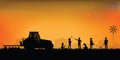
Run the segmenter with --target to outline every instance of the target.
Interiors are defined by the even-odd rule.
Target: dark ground
[[[49,60],[47,59],[52,60],[50,59],[59,60],[69,59],[72,60],[70,59],[74,60],[78,59],[80,60],[81,58],[81,60],[85,59],[83,60],[87,59],[92,60],[92,59],[99,60],[104,60],[102,59],[110,60],[117,59],[115,60],[120,60],[120,49],[94,49],[90,50],[89,48],[88,50],[80,49],[82,50],[78,49],[66,49],[62,50],[60,49],[46,50],[33,50],[29,51],[31,50],[17,49],[1,49],[0,52],[0,57],[3,59],[10,59],[8,58],[12,59],[11,58],[13,59],[18,58],[20,59],[25,58],[29,60],[30,59],[40,59],[38,60],[42,59],[46,59]]]

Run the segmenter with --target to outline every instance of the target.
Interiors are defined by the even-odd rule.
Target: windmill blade
[[[118,30],[116,27],[115,30]]]
[[[109,30],[111,30],[110,28]]]
[[[117,31],[114,32],[117,33]]]
[[[110,31],[111,34],[113,31]]]
[[[112,26],[109,27],[112,28]]]
[[[114,27],[117,28],[117,26]]]
[[[111,27],[116,27],[114,25]]]

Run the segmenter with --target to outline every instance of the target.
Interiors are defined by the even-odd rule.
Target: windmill
[[[117,34],[117,29],[118,31],[117,26],[113,25],[109,27],[111,28],[109,29],[110,31],[111,34],[112,32],[113,40],[115,40],[114,36],[115,34],[116,32]]]

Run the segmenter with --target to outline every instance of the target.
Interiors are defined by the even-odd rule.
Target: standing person
[[[80,36],[78,39],[78,49],[81,49],[81,42],[83,41],[80,40]]]
[[[68,38],[68,45],[69,43],[68,48],[71,49],[71,41],[72,43],[71,38]]]
[[[94,44],[92,38],[90,38],[90,49],[92,49]]]
[[[108,41],[106,36],[104,41],[105,49],[108,49]]]

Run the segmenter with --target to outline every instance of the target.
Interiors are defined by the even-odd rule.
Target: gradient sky
[[[28,2],[30,1],[26,2],[22,1],[23,2],[8,2],[4,1],[6,2],[0,2],[0,47],[5,44],[19,44],[19,41],[23,38],[27,38],[28,35],[30,31],[39,31],[41,38],[45,39],[49,39],[53,42],[54,46],[54,48],[59,48],[61,47],[61,43],[64,42],[66,47],[68,47],[68,40],[67,40],[70,36],[74,36],[76,38],[80,37],[82,41],[82,44],[85,43],[89,46],[89,41],[91,36],[92,37],[95,44],[97,44],[93,47],[98,48],[103,45],[103,44],[105,37],[108,37],[109,43],[109,47],[112,48],[120,48],[120,43],[119,45],[120,40],[118,39],[120,39],[119,35],[120,35],[119,29],[120,23],[119,25],[120,19],[120,2],[116,1],[118,2],[112,1],[113,2],[106,1],[108,2],[102,1],[50,1]],[[111,25],[116,25],[118,29],[117,33],[114,36],[115,39],[113,41],[113,36],[110,32],[109,29]],[[72,48],[77,48],[77,40],[76,42],[73,38],[72,40]],[[83,48],[83,45],[82,46]],[[103,47],[104,49],[104,46]]]

